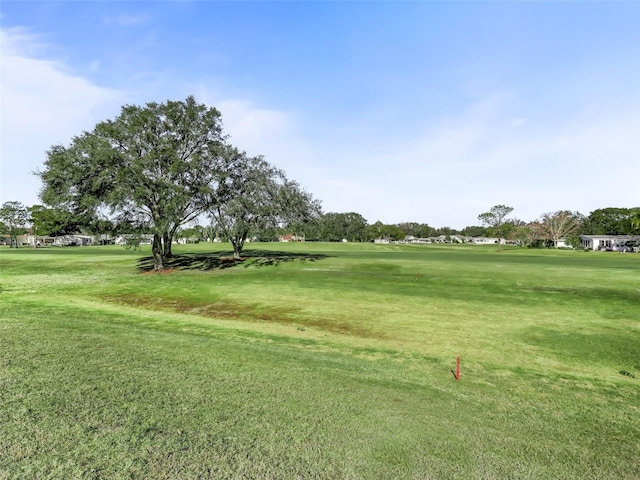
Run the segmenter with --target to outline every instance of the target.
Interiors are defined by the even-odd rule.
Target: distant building
[[[636,251],[640,246],[640,235],[581,235],[580,239],[584,248],[590,250],[619,251],[619,252],[630,251]]]
[[[496,237],[472,237],[470,240],[471,243],[481,245],[489,245],[489,244],[493,245],[498,244],[498,240],[500,240]],[[506,240],[501,238],[500,241],[501,244],[505,244]]]
[[[55,237],[53,244],[55,246],[87,246],[93,244],[93,236],[85,235],[66,235],[62,236]]]
[[[28,245],[28,235],[26,234],[16,236],[15,241],[11,239],[10,235],[7,234],[0,236],[0,243],[5,245],[14,246],[21,246]]]
[[[421,238],[415,237],[411,235],[409,235],[404,238],[404,243],[413,244],[427,244],[432,243],[431,239],[427,238]]]
[[[283,242],[301,242],[305,241],[305,237],[304,236],[300,236],[293,234],[284,234],[286,235],[278,236],[278,241]]]
[[[149,245],[153,243],[153,239],[154,235],[152,234],[143,234],[139,235],[133,234],[123,234],[115,238],[114,243],[117,245],[123,245],[132,244],[138,242],[141,244],[145,244]]]
[[[49,245],[53,245],[55,241],[55,237],[46,236],[40,235],[25,235],[25,239],[29,246],[34,247]]]

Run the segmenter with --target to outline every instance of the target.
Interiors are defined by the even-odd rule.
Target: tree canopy
[[[220,111],[197,103],[192,96],[183,101],[168,101],[162,104],[149,103],[144,107],[126,105],[115,119],[98,123],[91,132],[86,132],[74,138],[69,146],[55,145],[48,151],[44,171],[39,173],[44,186],[40,196],[46,204],[71,211],[76,216],[96,217],[98,213],[106,211],[119,220],[150,229],[154,235],[152,251],[156,268],[163,269],[163,257],[171,255],[171,241],[179,226],[195,218],[205,210],[212,199],[210,193],[222,167],[220,152],[224,141]]]
[[[554,212],[546,213],[542,215],[540,220],[541,232],[544,238],[552,242],[554,247],[558,249],[558,243],[560,239],[567,237],[575,236],[579,231],[584,220],[582,215],[578,212],[572,212],[568,210],[561,210]]]
[[[218,200],[212,203],[208,211],[213,227],[227,238],[232,243],[235,258],[239,257],[249,234],[270,229],[285,228],[296,223],[308,221],[320,215],[320,204],[301,188],[297,183],[286,178],[284,172],[271,165],[261,157],[250,157],[232,147],[227,147],[224,155],[230,160],[228,164],[232,166],[227,173],[227,181],[223,182],[217,196]]]
[[[368,239],[367,226],[367,222],[362,215],[355,212],[338,213],[334,212],[329,212],[322,215],[317,224],[317,237],[323,241],[340,241],[344,240],[351,241],[364,241]]]
[[[598,209],[591,212],[585,220],[585,230],[590,234],[603,235],[601,234],[618,235],[623,235],[634,234],[640,232],[640,225],[637,219],[640,218],[640,208],[626,208],[608,207],[606,208]]]
[[[57,236],[77,233],[80,229],[80,222],[72,216],[70,212],[62,209],[51,208],[41,205],[33,205],[28,209],[31,217],[31,221],[35,231],[38,235]]]
[[[506,218],[513,210],[513,208],[505,205],[496,205],[489,210],[491,211],[480,214],[478,218],[483,224],[492,227],[495,231],[498,238],[498,249],[500,252],[501,246],[501,239],[503,236],[503,227]]]
[[[10,246],[14,245],[18,248],[17,236],[21,233],[23,233],[27,225],[30,220],[29,211],[22,203],[15,201],[6,201],[0,208],[0,225],[2,226],[2,230],[10,236]]]

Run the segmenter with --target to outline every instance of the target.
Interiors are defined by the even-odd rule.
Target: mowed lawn
[[[151,274],[147,248],[135,252],[118,247],[92,247],[0,250],[0,479],[92,478],[425,479],[640,479],[640,254],[515,249],[473,246],[274,243],[249,245],[241,262],[233,261],[228,244],[177,245],[168,273]],[[461,359],[461,381],[453,376],[458,355]]]

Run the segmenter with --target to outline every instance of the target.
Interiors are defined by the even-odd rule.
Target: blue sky
[[[122,105],[182,99],[189,95],[220,110],[231,142],[252,155],[262,154],[322,201],[324,211],[361,213],[370,223],[412,221],[456,228],[478,224],[477,215],[500,203],[514,207],[513,216],[529,222],[550,211],[569,209],[586,214],[600,207],[640,207],[640,2],[432,1],[374,2],[165,1],[161,2],[3,1],[0,8],[0,201],[17,200],[29,205],[38,203],[39,179],[30,173],[41,167],[51,144],[68,144],[72,137],[106,119],[117,116]]]

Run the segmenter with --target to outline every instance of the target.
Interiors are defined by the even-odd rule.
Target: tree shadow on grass
[[[237,266],[250,267],[275,266],[285,262],[314,262],[328,257],[327,255],[263,250],[243,250],[240,258],[233,258],[233,252],[220,252],[185,254],[175,255],[164,260],[165,270],[220,270]],[[150,272],[154,269],[153,257],[142,257],[138,262],[138,270],[143,273]]]

